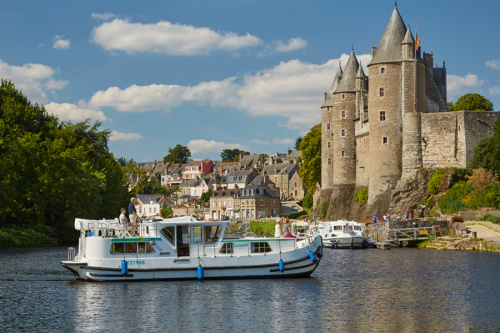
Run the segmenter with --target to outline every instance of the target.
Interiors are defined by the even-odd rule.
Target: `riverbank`
[[[434,249],[439,250],[481,251],[486,252],[493,252],[500,253],[500,225],[489,222],[480,221],[465,222],[466,229],[466,233],[462,235],[448,236],[439,237],[436,239],[421,244],[420,248]],[[472,238],[475,232],[476,237]]]
[[[42,230],[30,229],[18,227],[5,227],[0,229],[0,248],[12,248],[33,247],[51,245],[58,245],[57,240],[47,235],[47,230]]]

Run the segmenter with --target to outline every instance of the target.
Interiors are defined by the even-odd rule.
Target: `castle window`
[[[341,156],[344,157],[346,156],[346,151],[342,150],[341,152]]]
[[[383,144],[387,144],[388,142],[388,138],[386,137],[381,138],[384,140],[382,140]]]
[[[346,118],[346,111],[342,110],[341,113],[341,118]]]
[[[346,129],[342,129],[341,132],[341,136],[344,137],[346,135],[345,130]]]
[[[330,107],[327,107],[327,112],[330,112]]]
[[[383,74],[385,73],[385,67],[381,67],[380,71],[382,75]]]
[[[379,90],[379,95],[380,97],[384,97],[384,89],[382,86]]]
[[[345,99],[345,94],[342,94],[342,99]]]
[[[386,112],[384,111],[380,111],[380,121],[385,121],[386,119]]]
[[[330,123],[327,123],[326,125],[326,129],[329,130],[330,130]]]
[[[328,158],[328,165],[330,165],[331,167],[332,163],[332,159],[330,158]]]
[[[327,143],[327,147],[330,148],[331,148],[332,144],[331,145],[331,141],[328,141]]]

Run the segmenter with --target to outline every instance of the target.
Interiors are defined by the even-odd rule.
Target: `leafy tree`
[[[294,148],[296,150],[300,150],[300,143],[301,143],[303,139],[300,135],[296,140]]]
[[[173,213],[172,209],[168,207],[165,207],[161,209],[160,212],[161,217],[165,218],[173,215]]]
[[[500,174],[500,120],[497,120],[494,125],[494,132],[492,136],[483,139],[479,141],[478,145],[474,148],[472,157],[470,163],[470,169],[476,169],[483,168],[496,174]]]
[[[306,193],[304,197],[303,204],[304,207],[311,209],[313,206],[313,198],[311,194],[312,193]]]
[[[236,148],[234,149],[224,149],[221,153],[221,155],[220,155],[223,162],[237,162],[239,159],[239,155],[250,155],[250,153]]]
[[[201,198],[200,196],[200,201],[204,203],[210,202],[210,199],[212,195],[213,194],[212,189],[210,189],[206,192],[202,193]]]
[[[191,156],[191,152],[187,146],[183,146],[179,144],[178,144],[173,148],[169,148],[169,154],[165,156],[163,160],[166,164],[168,162],[173,163],[180,163],[184,164],[188,162],[188,161]]]
[[[123,157],[118,158],[117,160],[121,167],[124,167],[127,163],[126,159]]]
[[[316,188],[316,184],[321,182],[321,123],[312,127],[309,133],[305,135],[299,147],[302,154],[302,164],[300,170],[300,176],[309,193],[313,194]]]
[[[137,194],[163,194],[161,193],[163,189],[160,183],[158,183],[155,177],[149,177],[145,175],[142,175],[139,179],[135,187],[135,189]]]
[[[48,114],[43,107],[32,105],[22,93],[16,90],[13,84],[9,81],[2,80],[0,87],[0,171],[0,201],[0,226],[14,226],[32,228],[42,227],[58,238],[59,242],[74,241],[75,231],[73,226],[75,217],[88,218],[116,217],[119,209],[128,199],[129,195],[126,186],[125,175],[116,159],[108,151],[109,130],[99,130],[100,122],[90,126],[88,121],[75,124],[60,123],[56,117]]]
[[[493,111],[493,103],[483,96],[479,94],[475,93],[470,93],[460,97],[454,104],[451,102],[449,103],[450,111]]]

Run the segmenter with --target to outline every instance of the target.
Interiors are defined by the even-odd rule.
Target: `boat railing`
[[[73,247],[69,247],[68,250],[68,261],[74,261],[76,254],[75,248]]]

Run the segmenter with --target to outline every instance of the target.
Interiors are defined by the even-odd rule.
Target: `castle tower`
[[[368,154],[369,149],[368,138],[369,133],[368,112],[368,91],[367,78],[360,62],[360,65],[356,77],[356,117],[354,122],[355,124],[356,150],[356,184],[360,186],[368,186],[369,177],[368,176],[369,163]]]
[[[331,87],[328,93],[325,93],[325,99],[324,103],[321,107],[322,113],[322,131],[321,152],[322,156],[321,179],[321,189],[325,189],[332,188],[333,182],[333,115],[333,94],[342,78],[343,72],[339,61],[339,68],[332,83]]]
[[[403,125],[402,168],[402,174],[401,178],[406,179],[412,177],[416,171],[422,168],[421,127],[421,113],[426,111],[425,88],[425,64],[418,58],[420,58],[415,47],[415,41],[409,28],[406,34],[401,44],[402,50],[402,109]]]
[[[359,65],[353,50],[352,50],[344,70],[341,80],[333,94],[333,161],[334,165],[333,174],[333,185],[346,185],[355,184],[356,180],[356,155],[355,132],[354,120],[356,117],[356,77],[359,67]]]
[[[368,106],[370,123],[369,146],[369,202],[373,202],[376,196],[384,192],[399,179],[401,174],[402,146],[402,95],[401,91],[402,83],[402,43],[407,31],[406,27],[396,6],[395,7],[378,47],[374,52],[372,60],[368,66],[369,72],[369,87]]]

